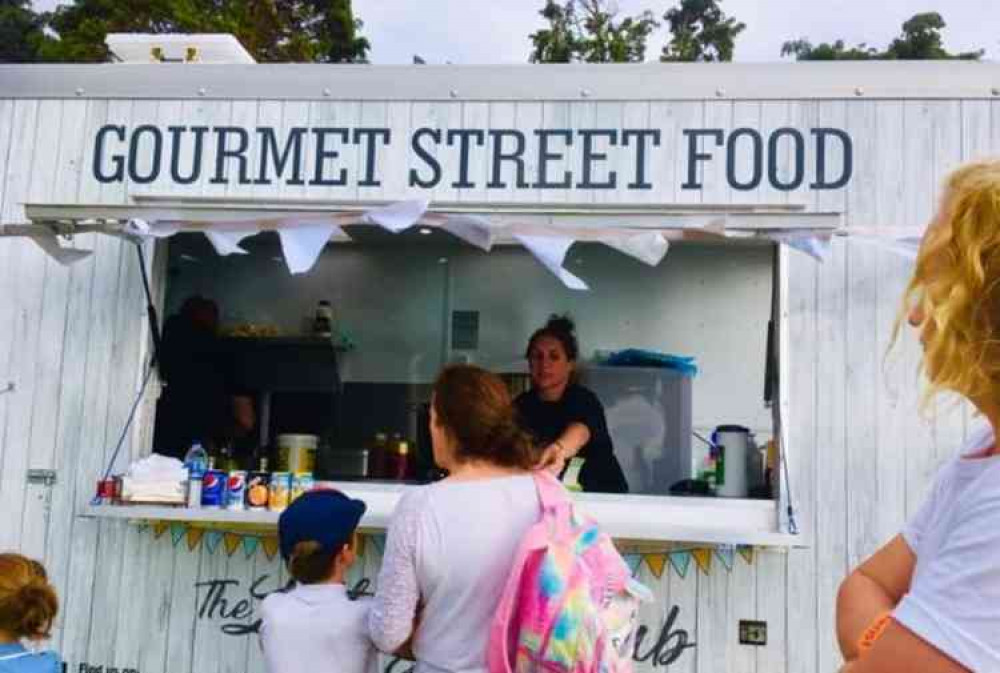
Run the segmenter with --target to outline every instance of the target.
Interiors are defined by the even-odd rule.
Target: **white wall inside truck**
[[[676,244],[659,266],[653,269],[602,245],[578,245],[571,249],[566,266],[589,282],[590,292],[569,291],[521,247],[498,246],[489,254],[454,246],[331,244],[311,272],[292,277],[280,260],[280,252],[264,240],[250,245],[251,255],[220,258],[200,239],[185,237],[172,243],[172,275],[168,285],[167,312],[174,312],[188,295],[198,292],[219,301],[224,322],[272,323],[288,334],[305,329],[319,299],[330,299],[341,324],[358,346],[342,358],[344,381],[429,383],[443,362],[460,356],[499,372],[524,369],[523,353],[528,337],[552,312],[569,313],[577,323],[582,359],[590,359],[596,351],[636,347],[696,357],[699,369],[693,388],[694,425],[704,429],[723,423],[739,423],[770,432],[770,415],[763,403],[765,349],[771,290],[773,249],[765,246]],[[479,348],[459,353],[448,349],[449,309],[479,311]]]

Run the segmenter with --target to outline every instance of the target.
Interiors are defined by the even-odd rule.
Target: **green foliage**
[[[944,20],[938,12],[926,12],[915,15],[902,24],[902,34],[892,41],[885,51],[880,51],[863,44],[848,49],[842,40],[838,40],[832,44],[824,43],[815,46],[805,39],[787,41],[781,46],[781,56],[794,56],[798,61],[817,60],[822,61],[835,60],[978,60],[984,55],[984,49],[953,54],[944,49],[941,31],[947,26]]]
[[[364,62],[370,47],[368,40],[359,35],[361,22],[354,18],[350,0],[129,0],[76,0],[72,4],[60,6],[53,12],[40,15],[29,12],[38,25],[50,29],[55,36],[38,41],[33,60],[56,62],[105,62],[111,58],[104,41],[108,33],[229,33],[235,36],[253,57],[261,62]],[[5,9],[11,0],[0,0],[0,31],[5,28]],[[1,46],[0,54],[7,55]]]
[[[608,63],[640,62],[644,60],[647,39],[658,24],[649,10],[634,17],[617,18],[617,11],[609,7],[606,0],[578,0],[566,0],[563,5],[553,0],[547,0],[545,6],[539,13],[549,22],[549,27],[535,32],[530,36],[533,46],[529,61],[537,63],[567,63],[571,62]]]
[[[43,17],[31,11],[31,0],[0,0],[0,62],[21,63],[35,62],[39,60],[42,46],[46,40]]]
[[[842,40],[838,40],[833,43],[822,43],[815,46],[805,39],[784,42],[780,51],[782,56],[793,56],[798,60],[830,61],[839,60],[868,60],[879,58],[879,54],[877,50],[862,43],[855,47],[848,48]]]
[[[680,5],[667,11],[664,17],[669,26],[672,37],[668,44],[663,48],[660,60],[666,62],[732,61],[736,38],[746,28],[746,24],[726,16],[719,5],[720,0],[681,0]]]

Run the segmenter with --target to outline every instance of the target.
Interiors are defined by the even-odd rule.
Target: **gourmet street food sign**
[[[682,190],[703,190],[705,169],[710,165],[732,190],[749,191],[767,185],[778,191],[841,189],[850,183],[854,165],[852,137],[844,130],[830,127],[796,128],[685,128],[669,132],[654,128],[419,128],[403,131],[386,127],[295,126],[288,128],[193,125],[105,124],[93,133],[91,176],[101,183],[147,184],[157,182],[179,185],[206,183],[218,185],[296,185],[314,188],[381,187],[388,171],[401,172],[398,178],[411,188],[431,190],[437,188],[503,190],[601,190],[638,191],[664,187],[657,167],[664,165],[659,153],[667,153],[679,161],[674,180]],[[405,161],[398,160],[397,144],[405,144]]]

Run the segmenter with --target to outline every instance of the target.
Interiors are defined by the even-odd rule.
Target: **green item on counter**
[[[579,483],[579,474],[584,463],[584,459],[578,457],[570,458],[569,464],[564,474],[562,481],[567,490],[578,492],[582,492],[583,488]]]

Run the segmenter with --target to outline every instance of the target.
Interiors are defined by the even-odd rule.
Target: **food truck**
[[[616,540],[636,577],[654,591],[656,601],[643,607],[634,657],[639,670],[788,673],[835,669],[834,601],[845,572],[894,534],[920,501],[937,465],[954,451],[975,419],[966,407],[940,409],[930,421],[919,414],[918,345],[905,332],[887,353],[918,238],[932,213],[941,177],[958,163],[1000,150],[1000,66],[984,63],[699,64],[466,66],[266,65],[253,63],[231,40],[208,36],[157,36],[111,44],[122,61],[105,65],[0,65],[0,547],[43,559],[61,596],[52,646],[79,673],[261,671],[264,665],[255,634],[260,600],[288,580],[275,544],[277,511],[126,502],[106,483],[152,452],[163,383],[163,330],[193,296],[215,303],[232,387],[251,402],[253,429],[239,440],[213,447],[232,470],[285,469],[305,451],[314,479],[367,501],[353,588],[373,590],[394,505],[402,493],[436,477],[426,434],[426,408],[435,374],[447,363],[470,362],[499,373],[515,393],[530,385],[524,353],[529,335],[552,314],[570,314],[579,328],[581,380],[600,397],[630,493],[576,493],[574,497]],[[405,671],[408,662],[382,657],[380,668]]]

